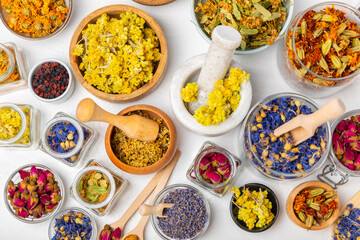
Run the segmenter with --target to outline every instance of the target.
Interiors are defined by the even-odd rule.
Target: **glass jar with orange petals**
[[[360,12],[353,7],[347,4],[338,2],[327,2],[315,5],[299,13],[294,19],[286,35],[282,50],[278,54],[279,69],[287,83],[299,92],[315,98],[324,97],[334,94],[348,85],[359,76],[360,62]]]

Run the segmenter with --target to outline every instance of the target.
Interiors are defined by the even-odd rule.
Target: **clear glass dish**
[[[6,140],[0,140],[0,149],[11,150],[36,150],[38,146],[39,130],[40,116],[40,112],[34,108],[30,105],[26,104],[21,104],[4,103],[0,104],[0,108],[11,108],[18,112],[22,118],[22,123],[24,123],[21,130],[16,137]]]
[[[49,219],[59,211],[64,201],[65,195],[65,189],[62,181],[60,177],[56,172],[49,168],[43,165],[39,164],[28,164],[17,169],[13,172],[7,180],[5,184],[4,193],[4,200],[6,207],[11,214],[13,216],[18,220],[23,222],[25,223],[34,224],[38,223],[43,222]],[[9,180],[13,181],[15,185],[19,182],[21,181],[20,175],[17,171],[22,170],[30,171],[30,170],[32,166],[45,170],[49,170],[54,175],[55,181],[57,181],[59,186],[61,195],[61,199],[55,209],[51,212],[39,218],[31,218],[33,217],[24,218],[20,217],[15,214],[15,212],[10,204],[10,202],[7,197],[8,197],[7,190]]]
[[[8,24],[8,13],[0,6],[0,17],[4,25],[10,32],[16,36],[26,40],[42,40],[50,38],[56,35],[62,31],[65,28],[69,21],[72,14],[73,2],[72,0],[64,0],[65,4],[69,10],[66,18],[61,26],[56,30],[52,33],[46,36],[42,37],[34,37],[36,38],[30,37],[26,34],[16,32],[9,27]]]
[[[327,2],[325,3],[320,3],[312,6],[302,11],[296,15],[290,26],[282,43],[281,50],[278,51],[278,66],[284,80],[293,88],[297,91],[310,97],[319,98],[333,95],[351,83],[358,77],[360,72],[359,69],[350,75],[338,78],[332,78],[324,77],[315,73],[302,63],[295,48],[295,30],[299,24],[304,15],[310,10],[319,11],[332,6],[341,11],[346,13],[345,17],[360,25],[360,13],[353,7],[345,3],[337,2]],[[293,52],[296,57],[293,63],[290,59],[289,52]],[[294,65],[301,66],[298,68]]]
[[[188,180],[209,191],[216,196],[220,197],[224,196],[230,187],[240,169],[241,165],[242,165],[240,159],[226,150],[226,149],[222,148],[215,144],[210,141],[206,141],[201,147],[188,170],[186,175]],[[202,158],[209,153],[213,152],[218,152],[226,156],[229,161],[231,168],[231,172],[227,180],[219,184],[211,184],[205,181],[201,175],[199,171],[199,165]]]
[[[253,149],[253,145],[250,138],[251,134],[250,126],[256,116],[255,115],[259,112],[263,105],[275,99],[282,97],[290,97],[295,100],[299,100],[301,104],[305,105],[310,108],[314,112],[319,109],[318,105],[314,101],[303,95],[298,94],[294,93],[279,93],[277,94],[271,95],[260,101],[254,105],[245,119],[239,131],[237,138],[238,142],[237,142],[241,160],[242,159],[246,159],[248,163],[252,165],[261,173],[267,177],[277,180],[281,180],[300,179],[308,176],[316,170],[320,168],[323,164],[327,158],[331,147],[331,133],[330,124],[327,122],[322,125],[325,129],[326,133],[326,139],[323,140],[326,141],[326,145],[325,150],[322,155],[320,159],[316,162],[308,169],[298,173],[285,173],[276,171],[268,167],[254,151]]]
[[[97,238],[97,228],[95,220],[89,213],[84,210],[80,208],[73,207],[71,208],[67,208],[53,216],[50,222],[48,229],[48,233],[49,239],[52,239],[56,232],[55,232],[54,228],[56,223],[56,219],[64,215],[70,211],[73,211],[77,213],[81,213],[85,216],[89,217],[91,221],[92,230],[91,234],[91,238],[87,240],[96,240]]]
[[[71,117],[65,113],[59,112],[55,114],[53,119],[49,121],[44,129],[40,142],[39,141],[40,146],[40,150],[48,154],[63,163],[71,167],[74,167],[78,165],[86,155],[88,151],[96,139],[97,135],[96,131],[84,124]],[[63,119],[70,121],[68,122],[77,123],[73,125],[79,129],[79,142],[75,148],[65,154],[59,153],[52,150],[48,146],[44,146],[43,142],[46,142],[46,136],[51,126],[52,126],[57,122]],[[80,137],[81,134],[83,137],[81,141]],[[80,129],[82,127],[82,132]],[[78,125],[77,127],[74,125]]]
[[[205,232],[207,229],[209,225],[211,216],[210,213],[210,208],[209,204],[207,200],[201,192],[195,188],[189,185],[185,184],[175,184],[169,186],[165,188],[160,192],[158,193],[153,202],[153,206],[155,206],[159,204],[164,202],[164,200],[169,193],[175,190],[180,189],[189,189],[194,190],[203,201],[204,201],[207,213],[207,221],[205,224],[203,229],[196,235],[192,238],[186,240],[192,240],[200,238]],[[176,240],[172,238],[171,238],[164,234],[160,227],[158,225],[157,215],[151,215],[151,222],[153,227],[155,231],[162,239],[167,240]]]

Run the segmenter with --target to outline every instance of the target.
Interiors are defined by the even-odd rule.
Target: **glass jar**
[[[326,165],[321,174],[318,175],[318,179],[328,184],[335,189],[340,185],[347,183],[350,176],[356,177],[360,177],[360,171],[352,170],[343,165],[339,160],[336,155],[332,144],[330,151],[329,158],[332,164]],[[347,112],[334,121],[331,126],[332,135],[333,135],[338,124],[343,120],[349,119],[351,116],[360,115],[360,109],[358,109]]]
[[[120,195],[127,185],[127,181],[116,174],[98,162],[94,160],[90,160],[80,172],[79,172],[70,188],[70,193],[71,197],[78,201],[81,204],[97,215],[99,216],[103,216],[110,212],[113,207],[115,206],[117,201],[115,201]],[[95,167],[99,168],[101,172],[106,173],[109,179],[113,179],[115,188],[113,193],[109,195],[106,203],[99,207],[97,206],[92,206],[81,200],[77,191],[78,180],[80,180],[80,178],[88,169]]]
[[[187,176],[188,180],[209,191],[216,196],[220,197],[224,196],[231,185],[240,169],[242,163],[241,163],[240,159],[225,149],[218,146],[210,141],[206,141],[201,147],[192,163],[187,172]],[[227,158],[228,162],[230,165],[230,173],[226,180],[218,184],[213,184],[206,181],[202,176],[199,165],[201,160],[209,153],[219,153],[223,155]]]
[[[14,43],[9,42],[9,43],[0,44],[0,60],[5,60],[6,58],[8,62],[7,64],[7,68],[4,72],[0,68],[0,95],[3,94],[22,89],[27,87],[27,79],[28,71],[25,57],[23,51],[17,47]]]
[[[21,127],[19,132],[13,137],[9,139],[0,139],[0,149],[22,150],[26,149],[27,150],[33,150],[37,149],[38,145],[39,132],[40,112],[34,108],[30,105],[26,104],[20,104],[2,103],[0,105],[0,109],[9,108],[16,112],[20,114],[21,120]]]
[[[256,147],[252,140],[253,134],[251,128],[251,123],[256,121],[256,114],[260,112],[264,105],[276,99],[283,97],[290,97],[295,100],[299,101],[301,105],[305,105],[310,108],[314,112],[319,109],[318,105],[313,101],[307,97],[299,94],[293,93],[278,93],[267,97],[254,105],[245,119],[240,129],[239,133],[237,137],[238,141],[238,145],[241,159],[246,159],[252,165],[261,173],[267,177],[277,180],[281,180],[300,179],[308,176],[316,170],[319,169],[326,159],[329,153],[331,146],[331,135],[330,124],[327,122],[322,125],[325,130],[325,136],[323,140],[325,143],[325,147],[318,160],[313,163],[308,169],[303,168],[302,171],[290,173],[286,173],[275,170],[267,166],[262,158],[255,151]]]
[[[66,114],[62,112],[59,112],[55,114],[54,118],[47,123],[42,134],[40,142],[40,150],[48,154],[63,163],[71,167],[77,166],[86,155],[86,154],[92,145],[95,141],[97,135],[96,131]],[[63,122],[67,122],[72,124],[76,129],[79,135],[78,141],[75,147],[69,151],[64,153],[56,152],[49,146],[47,138],[50,130],[56,123],[60,123]]]
[[[281,51],[278,51],[278,62],[279,70],[287,83],[297,91],[310,97],[316,98],[320,98],[332,95],[339,91],[348,85],[359,76],[360,71],[357,69],[351,74],[347,76],[334,78],[325,77],[310,70],[310,68],[313,64],[306,66],[300,59],[297,51],[295,38],[296,34],[296,30],[303,18],[305,14],[312,10],[316,12],[332,6],[336,9],[346,13],[345,17],[360,25],[360,13],[353,7],[345,3],[335,2],[327,2],[325,3],[320,3],[312,6],[298,13],[292,22],[287,32],[285,39],[283,42]]]

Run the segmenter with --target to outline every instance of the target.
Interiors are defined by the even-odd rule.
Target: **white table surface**
[[[93,0],[74,0],[73,14],[67,27],[58,35],[50,39],[36,42],[23,40],[11,34],[4,26],[0,23],[0,42],[13,42],[23,49],[30,68],[39,61],[46,58],[57,58],[69,64],[68,50],[71,37],[79,22],[89,13],[103,6],[114,4],[125,4],[137,7],[148,13],[156,19],[165,33],[169,49],[168,66],[163,81],[155,91],[146,97],[135,102],[124,104],[114,104],[95,98],[77,83],[74,93],[69,100],[61,104],[46,104],[35,99],[27,89],[0,96],[0,102],[29,103],[41,111],[41,127],[59,111],[63,111],[74,117],[77,103],[85,97],[92,97],[100,106],[109,111],[115,113],[128,106],[136,104],[148,104],[156,106],[166,112],[172,119],[176,126],[178,134],[178,146],[182,153],[181,157],[170,179],[168,184],[183,183],[194,185],[186,179],[186,171],[202,143],[208,139],[238,155],[238,150],[236,146],[236,134],[239,128],[224,135],[212,138],[200,136],[185,129],[177,120],[172,112],[169,100],[169,88],[172,76],[176,70],[183,62],[192,57],[206,52],[209,46],[197,31],[191,20],[189,0],[178,0],[167,5],[153,7],[141,5],[129,0],[109,0],[105,1]],[[300,183],[315,179],[320,170],[305,179],[292,182],[279,182],[268,179],[259,173],[248,168],[243,168],[235,184],[238,186],[252,182],[264,183],[275,191],[280,201],[280,214],[276,223],[268,230],[262,233],[252,234],[241,230],[231,219],[229,211],[230,193],[220,199],[201,189],[209,201],[212,213],[210,226],[201,239],[213,240],[222,238],[227,239],[246,239],[250,240],[271,239],[303,240],[308,239],[330,239],[331,228],[319,231],[312,231],[308,232],[292,223],[286,215],[285,206],[286,199],[290,191]],[[251,80],[253,88],[253,104],[267,96],[274,93],[293,90],[284,82],[277,68],[276,53],[280,44],[278,43],[264,51],[250,56],[237,56],[233,57],[251,74]],[[2,164],[0,168],[0,189],[3,190],[6,180],[11,172],[23,165],[31,163],[40,163],[48,166],[57,171],[63,180],[66,188],[66,198],[62,208],[75,207],[82,207],[76,201],[69,197],[69,187],[79,168],[71,168],[61,163],[39,150],[34,151],[0,151],[0,159]],[[104,133],[108,124],[98,123],[88,124],[98,131],[100,136],[86,158],[98,160],[129,181],[129,185],[110,214],[103,217],[95,216],[98,229],[106,223],[110,223],[120,218],[131,203],[153,175],[138,176],[123,172],[115,167],[106,155],[104,144]],[[18,222],[5,208],[3,197],[0,197],[0,240],[33,239],[40,240],[48,238],[48,229],[49,221],[34,225]],[[359,93],[360,85],[358,81],[352,85],[338,93],[336,97],[341,97],[349,110],[359,108],[360,97]],[[360,178],[351,178],[346,185],[339,187],[338,194],[342,205],[359,190]],[[304,0],[295,0],[295,13],[313,4],[322,1]],[[160,239],[149,222],[144,235],[148,239]],[[137,223],[141,215],[137,213],[127,225],[126,231],[131,230]],[[316,99],[316,103],[323,104],[327,99]],[[356,5],[357,0],[346,0],[350,4]]]

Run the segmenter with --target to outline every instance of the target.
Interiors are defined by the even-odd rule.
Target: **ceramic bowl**
[[[62,206],[63,203],[65,198],[65,189],[62,181],[60,177],[56,172],[49,168],[43,165],[39,164],[28,164],[17,169],[13,172],[7,180],[5,184],[4,193],[4,201],[6,206],[8,210],[11,214],[13,216],[18,220],[22,222],[32,224],[36,224],[42,222],[43,222],[49,219],[59,211]],[[7,197],[8,195],[7,193],[8,183],[10,180],[14,182],[15,185],[21,181],[20,173],[19,175],[18,171],[22,170],[26,171],[30,171],[30,170],[32,166],[35,166],[37,169],[48,170],[54,175],[55,181],[57,181],[59,186],[61,195],[61,199],[58,203],[58,204],[52,212],[46,214],[39,218],[34,218],[30,216],[26,218],[21,217],[17,216]]]
[[[74,90],[75,86],[75,82],[74,82],[70,68],[63,62],[59,60],[55,59],[45,59],[33,66],[29,73],[28,80],[28,86],[31,93],[35,98],[41,101],[49,103],[61,103],[67,100],[72,94]],[[69,82],[67,87],[65,91],[59,96],[55,98],[51,99],[49,99],[43,98],[36,94],[32,85],[33,80],[32,82],[33,77],[38,71],[42,64],[46,63],[48,62],[52,62],[50,63],[56,62],[63,66],[66,70],[68,72],[69,78]]]
[[[251,191],[259,191],[260,188],[263,191],[267,190],[268,194],[267,198],[269,199],[272,204],[272,208],[271,211],[274,215],[275,216],[272,222],[269,224],[261,228],[255,227],[251,229],[248,228],[245,222],[238,219],[238,207],[234,204],[235,200],[234,195],[231,199],[230,204],[230,214],[233,220],[236,224],[239,227],[243,230],[248,231],[246,232],[257,233],[262,232],[268,230],[276,221],[278,217],[280,209],[279,201],[275,193],[268,187],[262,184],[256,183],[250,183],[244,185],[240,187],[240,191],[245,187],[249,189]]]
[[[125,115],[128,113],[139,110],[143,111],[154,117],[162,119],[169,130],[170,136],[170,140],[168,148],[165,154],[158,161],[153,164],[149,166],[143,167],[135,167],[128,165],[117,158],[111,146],[111,138],[114,128],[113,124],[108,126],[105,136],[105,146],[108,156],[113,163],[119,168],[124,171],[129,173],[142,175],[145,174],[150,174],[155,172],[165,167],[172,159],[176,151],[177,141],[177,135],[175,126],[172,121],[166,113],[155,107],[147,105],[135,105],[124,109],[117,115]]]
[[[209,35],[201,26],[200,21],[202,16],[201,16],[200,12],[195,12],[195,9],[199,2],[204,3],[208,0],[191,0],[191,13],[192,19],[195,24],[196,28],[200,34],[209,44],[211,43],[211,39]],[[293,14],[294,8],[293,0],[287,0],[285,4],[287,9],[287,14],[285,22],[282,24],[282,28],[279,34],[278,39],[279,39],[285,34],[287,29],[290,25]],[[264,45],[254,49],[247,49],[243,51],[243,50],[239,49],[235,50],[235,54],[243,55],[256,53],[266,49],[272,45]]]
[[[48,233],[49,239],[52,239],[56,233],[54,229],[56,223],[56,219],[63,216],[69,212],[69,211],[73,211],[76,213],[81,213],[85,216],[89,217],[91,222],[92,229],[91,234],[91,238],[88,240],[96,240],[97,238],[97,229],[95,219],[86,211],[80,208],[73,207],[71,208],[67,208],[53,216],[50,222],[48,229]]]
[[[46,36],[40,37],[31,37],[26,33],[20,33],[16,32],[9,27],[8,23],[9,19],[8,14],[0,5],[0,17],[3,23],[8,30],[15,35],[21,38],[28,40],[42,40],[50,38],[58,34],[65,28],[69,21],[72,14],[73,2],[73,0],[64,0],[65,4],[69,10],[66,18],[63,23],[57,30],[50,34]]]
[[[99,9],[86,16],[80,23],[73,34],[70,44],[69,55],[71,67],[76,78],[85,89],[95,96],[104,100],[112,102],[126,102],[133,101],[145,96],[157,88],[161,81],[164,73],[167,61],[167,45],[165,37],[159,25],[151,16],[139,9],[134,7],[123,5],[111,5]],[[81,58],[73,55],[74,50],[76,45],[82,37],[82,31],[86,28],[88,24],[93,24],[104,13],[111,17],[119,18],[119,14],[127,12],[130,11],[141,17],[146,21],[146,25],[154,30],[159,40],[161,57],[154,72],[153,78],[142,87],[128,94],[114,94],[106,93],[97,89],[91,85],[83,78],[83,73],[79,70],[79,65],[81,62]]]
[[[334,189],[327,184],[319,181],[310,181],[301,184],[294,188],[289,195],[286,202],[286,210],[287,214],[291,221],[302,228],[307,229],[305,223],[300,220],[295,212],[293,207],[295,198],[299,192],[305,189],[312,189],[320,187],[325,189],[328,191],[335,191]],[[330,218],[327,221],[319,222],[319,226],[317,226],[313,225],[309,230],[320,230],[326,228],[332,224],[337,218],[339,214],[340,207],[340,203],[337,194],[334,200],[336,202],[337,206]]]

